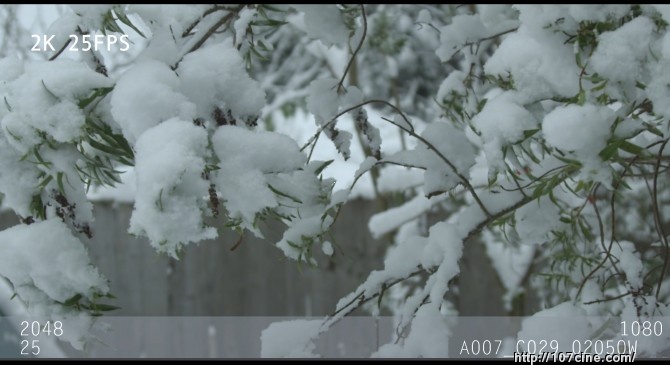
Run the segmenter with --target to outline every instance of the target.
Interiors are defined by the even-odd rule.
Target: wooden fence
[[[117,298],[113,304],[123,308],[111,314],[121,316],[319,316],[332,312],[338,300],[356,288],[371,270],[381,269],[388,240],[374,240],[368,232],[367,223],[371,215],[375,213],[374,204],[368,201],[355,200],[346,205],[332,232],[345,254],[337,252],[333,260],[321,262],[318,268],[300,267],[294,261],[283,258],[283,253],[272,245],[281,237],[282,230],[278,223],[269,224],[265,229],[267,240],[260,240],[246,233],[243,243],[233,251],[229,250],[239,238],[234,232],[221,228],[222,235],[219,239],[188,245],[180,262],[157,254],[144,238],[136,238],[127,233],[132,205],[101,202],[95,204],[94,239],[86,241],[92,261],[111,282],[111,291]],[[465,248],[458,279],[459,293],[454,302],[461,315],[506,315],[500,299],[504,290],[480,242],[472,241]],[[12,212],[0,213],[0,228],[5,228],[18,223]]]

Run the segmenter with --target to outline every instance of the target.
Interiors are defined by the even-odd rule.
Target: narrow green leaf
[[[111,311],[120,309],[122,308],[117,306],[106,304],[98,303],[93,306],[97,311]]]
[[[583,235],[589,241],[593,241],[594,238],[588,227],[585,222],[581,219],[579,219],[578,222]]]
[[[334,162],[334,160],[329,160],[324,162],[314,171],[315,175],[320,175],[324,169]]]
[[[41,80],[41,82],[44,88],[49,94],[50,95],[54,98],[58,100],[61,99],[53,93],[46,85],[44,82],[44,80]]]
[[[159,195],[156,203],[157,203],[158,206],[160,211],[163,212],[164,210],[162,200],[163,189],[161,188],[159,192]]]
[[[645,149],[632,143],[628,141],[623,140],[620,146],[618,147],[622,150],[630,153],[637,156],[642,154],[645,150]]]
[[[276,194],[287,198],[290,199],[295,202],[301,204],[303,204],[303,202],[299,199],[282,192],[274,188],[272,185],[268,184],[269,189]]]
[[[274,19],[268,19],[270,18],[266,19],[256,20],[250,23],[252,25],[261,26],[278,27],[288,23],[289,22],[276,20]]]
[[[118,19],[124,24],[128,26],[144,38],[146,38],[146,36],[134,25],[122,11],[116,10],[115,12],[117,16]]]
[[[619,148],[623,142],[623,140],[619,139],[614,139],[613,141],[612,139],[604,149],[600,151],[599,155],[604,161],[608,161],[609,160],[616,155],[616,153]]]
[[[664,137],[663,133],[656,127],[650,123],[646,122],[643,122],[644,126],[646,127],[648,131],[660,137]]]
[[[77,294],[72,297],[66,300],[63,304],[65,306],[73,306],[79,302],[82,297],[82,294]]]
[[[42,190],[46,188],[46,187],[53,178],[51,175],[47,175],[41,183],[37,186],[38,190]]]
[[[581,90],[578,95],[577,98],[577,103],[580,105],[584,105],[586,101],[586,94],[584,90]]]
[[[63,183],[63,179],[64,173],[62,172],[58,172],[57,175],[57,183],[60,193],[64,194],[65,192],[64,186]]]
[[[87,140],[91,146],[101,151],[109,154],[115,156],[119,154],[118,150],[116,150],[109,146],[96,141],[92,139]]]

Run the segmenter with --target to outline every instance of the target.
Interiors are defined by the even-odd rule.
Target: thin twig
[[[229,10],[216,5],[215,6],[211,8],[206,10],[202,15],[187,27],[182,33],[182,38],[184,38],[192,34],[189,33],[207,16],[219,10]]]
[[[350,59],[338,84],[338,93],[343,88],[343,84],[346,76],[353,63],[355,62],[355,57],[362,47],[367,34],[367,19],[364,6],[363,4],[360,4],[363,22],[363,33],[360,41],[357,47],[352,54]]]
[[[587,305],[599,303],[610,301],[620,299],[624,297],[632,294],[632,292],[628,291],[628,292],[621,294],[617,296],[600,299],[582,303],[585,305]]]
[[[657,186],[661,157],[664,149],[670,139],[666,139],[659,148],[658,155],[653,181],[653,189],[652,198],[653,214],[655,222],[655,225],[661,241],[664,244],[665,248],[664,262],[660,277],[658,281],[656,292],[656,298],[658,299],[660,293],[661,285],[663,281],[668,264],[670,252],[670,247],[663,228],[661,214],[658,205]]]
[[[210,37],[218,30],[218,28],[225,24],[229,25],[232,18],[240,12],[240,11],[247,5],[243,4],[233,9],[207,30],[203,36],[186,52],[179,59],[171,69],[176,70],[183,59],[185,55],[193,52],[200,48],[206,41]]]
[[[60,54],[65,51],[71,42],[72,38],[69,38],[68,36],[68,41],[64,44],[62,48],[61,48],[53,55],[48,59],[48,61],[52,61],[56,59]]]
[[[481,200],[473,187],[465,176],[461,174],[453,163],[440,151],[431,143],[415,132],[414,128],[411,124],[408,119],[397,107],[390,103],[382,100],[373,100],[368,101],[373,102],[382,103],[389,106],[401,115],[409,127],[409,128],[402,126],[389,119],[382,117],[383,120],[387,121],[408,133],[413,137],[416,138],[434,152],[449,166],[452,171],[460,180],[463,185],[468,189],[478,205],[480,207],[487,217],[491,217],[491,214]]]
[[[457,53],[461,52],[464,48],[469,47],[475,46],[477,47],[477,51],[475,52],[476,54],[478,50],[481,43],[485,41],[494,39],[501,36],[518,30],[518,27],[515,27],[515,28],[503,31],[493,35],[487,37],[481,38],[475,41],[471,42],[467,42],[465,43],[449,57],[449,59],[453,58]]]

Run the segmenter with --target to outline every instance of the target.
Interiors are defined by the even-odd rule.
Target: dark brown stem
[[[338,84],[338,93],[344,87],[343,84],[346,76],[348,72],[352,65],[355,61],[356,56],[362,47],[367,34],[367,19],[364,6],[363,4],[360,4],[363,22],[363,32],[362,37],[357,47],[352,54],[352,55]]]
[[[200,48],[218,29],[225,24],[229,27],[230,21],[246,6],[243,4],[234,8],[217,22],[209,28],[201,38],[186,52],[182,56],[175,64],[172,68],[175,71],[185,55],[193,52]]]

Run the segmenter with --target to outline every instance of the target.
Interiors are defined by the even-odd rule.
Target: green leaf
[[[298,245],[292,241],[288,240],[290,241],[287,241],[287,243],[289,246],[299,250],[302,250],[302,247]]]
[[[157,206],[158,206],[160,211],[163,212],[164,210],[163,204],[162,203],[162,199],[163,189],[161,188],[159,192],[159,195],[157,201],[156,200]]]
[[[64,194],[65,192],[64,186],[63,183],[63,179],[64,173],[62,172],[58,172],[57,175],[57,183],[60,193]]]
[[[12,112],[12,109],[5,95],[4,100],[5,104],[9,112]]]
[[[44,82],[44,80],[41,80],[41,82],[44,88],[48,93],[50,95],[54,98],[58,100],[61,99],[53,93],[46,85]]]
[[[47,175],[39,184],[38,187],[37,185],[38,190],[42,190],[46,188],[46,187],[50,182],[53,178],[51,175]]]
[[[539,198],[543,193],[546,186],[546,181],[540,181],[535,187],[533,191],[532,196],[534,198]]]
[[[79,302],[82,297],[82,294],[75,294],[75,295],[68,299],[64,302],[63,303],[64,306],[73,306]]]
[[[83,99],[79,101],[78,105],[80,109],[83,109],[93,102],[96,98],[100,97],[104,97],[112,91],[114,87],[104,87],[102,88],[98,88],[93,91],[88,97]]]
[[[123,12],[119,10],[115,10],[116,15],[118,19],[119,20],[124,24],[128,26],[136,32],[142,37],[146,39],[146,36],[133,24]]]
[[[51,166],[51,163],[44,160],[39,152],[39,147],[33,149],[33,153],[35,156],[38,162],[36,163],[43,165],[48,168],[52,167]]]
[[[589,241],[593,241],[594,238],[588,227],[584,221],[582,220],[584,219],[579,219],[578,222],[583,235]]]
[[[523,138],[520,140],[514,143],[516,145],[521,143],[538,133],[541,130],[539,129],[530,129],[528,130],[524,130],[523,133]]]
[[[628,152],[634,155],[638,156],[644,153],[645,149],[632,143],[628,141],[623,140],[620,145],[619,148],[624,151]]]
[[[19,142],[22,141],[22,138],[14,133],[8,128],[5,128],[5,132],[6,130],[8,134],[17,141]],[[28,153],[24,155],[20,161],[26,160],[25,159],[29,153]]]
[[[599,156],[605,161],[609,160],[616,155],[616,153],[619,148],[624,141],[625,140],[617,139],[613,139],[615,140],[611,140],[605,148],[599,152]]]
[[[478,113],[482,111],[487,102],[487,100],[488,99],[484,98],[483,99],[479,101],[477,107],[477,111]]]
[[[581,168],[582,164],[578,160],[570,159],[565,157],[559,156],[555,156],[557,159],[575,168]]]
[[[122,182],[119,177],[115,174],[116,172],[117,171],[112,172],[108,170],[105,169],[101,171],[104,175],[112,181],[116,183],[122,183]],[[114,184],[110,184],[108,185],[112,185]]]
[[[121,307],[111,305],[107,304],[97,303],[91,306],[94,310],[99,311],[111,311],[121,309]]]
[[[650,132],[660,137],[664,137],[664,134],[655,126],[650,123],[646,122],[643,122],[643,124],[647,129]]]
[[[585,90],[581,90],[577,96],[577,103],[580,105],[584,105],[586,101],[586,95]]]
[[[119,151],[109,146],[96,141],[93,139],[89,139],[88,142],[91,146],[101,151],[109,154],[115,156],[121,154]]]
[[[46,219],[45,215],[43,203],[41,197],[41,195],[37,194],[32,197],[30,207],[31,210],[37,218],[42,219]]]
[[[268,184],[269,189],[276,194],[287,198],[297,203],[302,204],[304,203],[299,199],[282,192],[274,188],[272,185]]]
[[[590,89],[594,92],[603,90],[606,86],[608,82],[608,80],[605,80],[605,81],[597,85]]]
[[[334,160],[329,160],[324,162],[314,171],[315,175],[320,175],[324,169],[334,162]]]
[[[268,19],[270,18],[266,19],[256,20],[250,23],[251,25],[260,26],[278,27],[288,23],[289,22],[276,20],[274,19]]]
[[[572,224],[572,220],[570,218],[566,217],[563,217],[563,216],[558,219],[563,223],[568,224]]]

